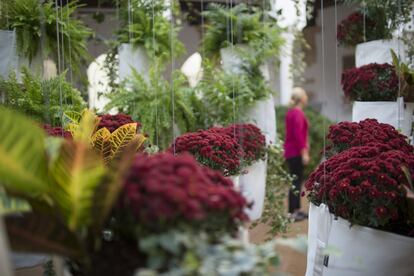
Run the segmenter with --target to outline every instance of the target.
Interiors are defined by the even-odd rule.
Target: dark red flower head
[[[138,122],[134,122],[130,116],[129,115],[121,114],[112,115],[108,114],[104,114],[106,115],[100,115],[99,117],[100,121],[98,127],[98,129],[106,127],[111,133],[117,129],[118,128],[126,124],[131,123],[137,123],[137,129],[142,125]]]

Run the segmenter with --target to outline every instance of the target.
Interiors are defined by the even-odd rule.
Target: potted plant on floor
[[[307,275],[314,275],[318,272],[328,275],[387,275],[394,273],[401,275],[410,275],[413,268],[409,259],[414,246],[413,231],[413,211],[408,194],[412,192],[412,183],[414,172],[414,156],[413,147],[408,144],[406,137],[398,133],[392,126],[381,124],[374,120],[367,120],[359,123],[344,122],[331,127],[328,137],[329,143],[327,150],[330,154],[330,158],[319,166],[312,174],[305,185],[311,206],[309,216],[309,242]],[[337,250],[340,254],[331,253],[329,248]],[[387,253],[393,251],[393,257]]]
[[[356,122],[368,118],[376,119],[380,122],[389,124],[400,130],[406,135],[411,135],[412,121],[413,105],[409,104],[404,104],[402,87],[400,77],[393,65],[389,64],[378,64],[375,63],[356,68],[349,69],[343,72],[341,83],[346,97],[353,101],[352,120]]]

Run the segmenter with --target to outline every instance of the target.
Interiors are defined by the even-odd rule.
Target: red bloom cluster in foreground
[[[99,116],[100,120],[98,127],[98,129],[106,127],[111,133],[117,129],[118,128],[126,124],[131,123],[135,123],[129,115],[121,114],[113,115],[105,114],[107,115],[103,115]],[[137,129],[141,126],[139,122],[135,122],[137,123]]]
[[[70,132],[65,130],[62,129],[64,128],[58,127],[53,127],[47,124],[45,124],[44,123],[43,128],[48,135],[50,136],[68,138],[72,138],[72,136]]]
[[[360,43],[364,42],[364,15],[360,12],[354,12],[345,19],[338,24],[337,29],[337,40],[340,45],[349,46],[354,46]],[[376,24],[374,21],[366,17],[365,19],[366,31],[366,37],[368,41],[376,39],[377,38],[371,37],[376,35],[372,31]]]
[[[387,150],[386,145],[373,143],[369,146],[354,147],[332,157],[319,166],[317,170],[312,173],[305,185],[309,200],[316,205],[323,203],[327,204],[331,212],[348,220],[352,223],[364,226],[388,228],[392,224],[400,223],[407,224],[408,219],[404,185],[408,185],[408,179],[402,168],[410,169],[412,181],[414,181],[414,156],[397,150]]]
[[[341,82],[346,97],[355,101],[395,101],[398,95],[398,78],[393,65],[387,64],[377,64],[375,63],[362,66],[363,67],[349,69],[343,72]]]
[[[387,124],[381,123],[374,119],[367,119],[356,123],[358,122],[342,122],[331,126],[327,137],[329,142],[327,150],[329,156],[338,153],[355,146],[365,146],[374,143],[379,143],[385,146],[389,149],[393,149],[402,151],[408,154],[414,154],[414,147],[409,144],[406,137],[399,132],[392,126]]]
[[[137,155],[126,181],[122,201],[125,208],[131,210],[138,223],[147,227],[172,226],[178,222],[189,222],[208,223],[210,219],[216,221],[220,217],[222,225],[216,225],[216,227],[235,227],[238,222],[248,220],[243,210],[247,205],[245,198],[239,193],[233,189],[232,182],[216,172],[199,165],[190,154],[175,156],[169,153],[161,153],[154,155]]]
[[[176,138],[175,143],[175,149],[176,153],[180,153],[187,152],[192,154],[198,162],[212,169],[220,171],[226,176],[239,174],[241,170],[241,164],[240,160],[244,158],[244,153],[239,143],[233,137],[229,135],[221,128],[212,128],[207,130],[201,130],[197,132],[184,134]],[[172,151],[173,147],[169,149]]]
[[[227,134],[236,139],[236,140],[241,146],[244,152],[244,161],[248,166],[255,161],[264,158],[266,154],[266,143],[265,136],[262,134],[260,129],[256,126],[252,124],[235,124],[227,127],[223,129],[223,133]]]

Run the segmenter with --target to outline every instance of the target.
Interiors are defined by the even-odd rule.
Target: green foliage
[[[37,56],[50,57],[57,61],[58,57],[58,50],[63,48],[63,54],[65,61],[71,60],[71,67],[76,73],[80,73],[80,67],[89,57],[86,45],[86,40],[93,33],[83,23],[73,17],[74,11],[80,6],[77,1],[70,1],[64,7],[58,8],[58,12],[55,11],[54,1],[50,0],[43,1],[35,0],[9,0],[2,3],[5,17],[0,28],[9,29],[15,29],[17,36],[17,48],[20,55],[26,57],[30,62]],[[57,34],[57,24],[59,30]]]
[[[187,84],[187,79],[179,71],[172,74],[172,84],[160,77],[161,73],[157,69],[152,69],[148,80],[134,70],[133,76],[127,80],[120,86],[119,90],[109,95],[110,102],[106,107],[107,110],[114,108],[123,113],[130,115],[133,119],[142,123],[142,132],[148,135],[150,140],[160,148],[165,149],[171,144],[178,131],[184,133],[195,130],[197,121],[192,103],[196,100],[194,94],[194,90],[190,89]]]
[[[61,120],[63,112],[70,110],[76,111],[80,111],[86,106],[79,91],[72,87],[69,83],[65,81],[65,73],[48,80],[42,80],[41,77],[34,75],[27,69],[23,69],[22,76],[22,83],[20,84],[17,79],[16,74],[12,72],[8,80],[0,79],[0,94],[4,94],[5,98],[3,105],[26,114],[36,120],[42,123],[47,123],[56,126],[62,124]]]
[[[261,245],[257,245],[249,243],[244,243],[239,239],[235,239],[226,235],[220,238],[219,242],[215,243],[210,242],[206,233],[194,233],[174,231],[170,231],[162,234],[154,234],[143,239],[140,243],[140,250],[148,256],[147,263],[148,269],[143,269],[138,271],[138,276],[151,275],[209,275],[213,276],[226,275],[274,275],[271,270],[276,268],[279,264],[279,258],[275,250],[275,242],[269,242]],[[165,274],[157,273],[161,270],[165,271]]]
[[[286,171],[284,165],[285,161],[283,155],[283,149],[281,144],[277,144],[268,146],[268,153],[266,187],[264,208],[263,210],[262,217],[251,225],[251,229],[255,227],[259,224],[264,224],[270,227],[267,233],[266,240],[273,240],[278,233],[286,233],[290,222],[285,205],[285,201],[292,186],[293,177]]]
[[[310,46],[306,40],[302,31],[296,30],[294,32],[294,39],[292,51],[292,62],[290,66],[290,71],[294,85],[295,86],[299,86],[303,84],[306,80],[304,76],[304,73],[306,69],[307,65],[305,60],[306,56],[306,51],[310,49]]]
[[[176,57],[185,52],[184,46],[177,38],[180,27],[178,27],[176,22],[175,27],[171,31],[171,22],[163,15],[169,8],[163,0],[156,0],[152,1],[142,0],[130,0],[131,7],[128,7],[128,1],[125,0],[121,2],[121,8],[120,13],[122,21],[121,29],[118,32],[117,43],[131,43],[134,47],[143,46],[147,51],[147,53],[150,57],[159,59],[164,62],[168,61],[172,50],[172,56]],[[173,10],[177,8],[173,6]]]
[[[122,179],[130,163],[122,160],[132,160],[129,155],[134,155],[130,151],[110,170],[104,166],[102,158],[97,158],[91,146],[83,141],[57,138],[61,141],[59,149],[51,150],[47,148],[44,132],[32,121],[19,114],[4,108],[0,108],[0,116],[2,120],[0,127],[0,174],[1,184],[9,196],[13,195],[27,201],[33,211],[16,216],[7,216],[6,223],[12,248],[19,251],[32,252],[57,253],[77,259],[84,257],[86,250],[95,250],[96,240],[100,240],[101,225],[110,211],[102,211],[102,205],[108,210],[114,205],[116,198],[102,196],[102,188],[116,195],[121,188]],[[84,129],[88,128],[85,121]],[[94,127],[92,122],[89,129]],[[113,188],[108,189],[107,184]]]
[[[392,58],[393,60],[393,64],[395,68],[397,75],[399,75],[401,80],[399,92],[400,92],[406,102],[414,102],[414,69],[411,69],[407,64],[400,61],[396,53],[392,50],[391,51]]]
[[[392,38],[392,33],[405,23],[409,22],[410,18],[410,13],[412,8],[413,0],[349,0],[344,0],[345,3],[352,5],[357,5],[361,7],[363,13],[367,14],[367,17],[371,18],[376,21],[382,22],[385,28],[383,33],[384,35],[383,39],[387,39]]]
[[[305,168],[305,179],[313,171],[315,170],[322,160],[323,154],[324,141],[325,137],[328,132],[329,127],[332,123],[330,120],[311,108],[306,108],[304,111],[307,118],[309,122],[309,133],[310,155],[310,162]],[[285,134],[285,116],[288,108],[283,106],[279,106],[276,108],[277,124],[277,132],[284,140]]]
[[[203,78],[198,85],[196,89],[201,95],[202,101],[204,106],[205,120],[206,126],[219,125],[225,126],[234,122],[238,122],[243,120],[243,114],[245,114],[249,107],[253,106],[256,101],[267,98],[270,94],[270,90],[260,73],[254,72],[250,73],[246,71],[237,75],[236,74],[228,73],[221,69],[210,66],[206,66]]]
[[[205,53],[211,56],[216,56],[220,53],[220,49],[228,47],[232,45],[248,45],[252,52],[257,54],[258,63],[261,64],[266,58],[273,57],[277,57],[280,53],[280,49],[284,41],[281,36],[282,29],[276,23],[276,21],[265,15],[262,10],[256,7],[243,4],[239,4],[231,9],[221,4],[210,4],[207,11],[203,12],[207,22],[205,35],[203,45]]]

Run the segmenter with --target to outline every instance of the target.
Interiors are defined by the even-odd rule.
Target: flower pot
[[[328,207],[324,204],[317,206],[311,203],[310,204],[309,212],[308,237],[308,242],[307,263],[306,276],[313,276],[322,275],[323,267],[323,253],[327,245],[328,240],[331,227],[334,217],[329,211]]]
[[[133,70],[135,70],[140,74],[147,78],[149,75],[150,65],[149,58],[144,47],[140,46],[135,48],[132,44],[124,43],[118,47],[119,65],[119,78],[121,82],[132,75]]]
[[[404,43],[400,40],[395,39],[393,40],[377,40],[364,43],[358,44],[356,48],[355,61],[356,67],[358,67],[372,63],[379,63],[377,64],[387,63],[392,64],[393,62],[390,50],[392,50],[399,56],[400,60],[405,61],[405,48]]]
[[[360,102],[358,101],[354,102],[352,112],[352,122],[358,122],[368,118],[377,119],[381,123],[386,123],[391,125],[402,132],[405,135],[410,136],[411,132],[412,125],[413,119],[414,103],[405,103],[401,100],[394,102]]]
[[[414,263],[412,260],[412,255],[414,251],[414,238],[407,237],[370,228],[356,225],[351,226],[349,222],[343,219],[339,218],[333,221],[328,242],[328,246],[340,254],[330,254],[324,257],[325,261],[323,276],[364,276],[368,275],[383,276],[395,275],[402,276],[406,276],[413,275],[414,269]]]
[[[240,190],[245,197],[248,201],[253,203],[252,207],[246,210],[247,215],[248,215],[250,220],[256,220],[260,218],[262,214],[264,202],[265,192],[266,183],[267,161],[259,160],[247,168],[247,174],[241,175],[240,178]]]
[[[0,275],[8,276],[12,276],[11,268],[9,252],[8,247],[9,249],[8,242],[6,235],[6,231],[2,216],[0,216],[0,245],[1,243],[0,250]]]
[[[234,187],[238,192],[240,189],[240,175],[234,175],[236,176],[232,176],[229,178],[233,181]]]
[[[17,67],[18,59],[16,51],[16,36],[14,31],[0,30],[0,77],[7,79],[12,71],[15,71]]]
[[[274,103],[273,96],[271,95],[266,99],[257,101],[246,113],[245,118],[247,122],[255,124],[259,128],[260,128],[262,132],[266,138],[266,144],[273,144],[276,140],[276,116]]]

